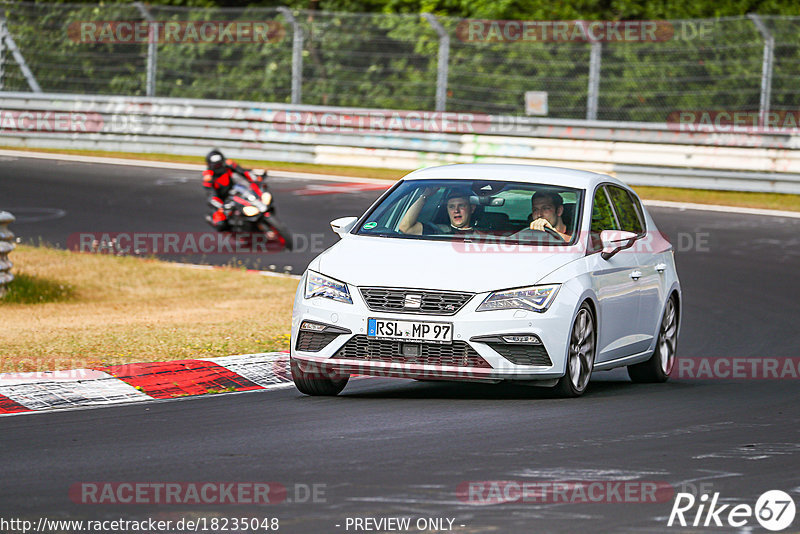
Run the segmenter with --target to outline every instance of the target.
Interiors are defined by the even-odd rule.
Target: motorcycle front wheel
[[[263,226],[262,230],[269,236],[272,233],[276,234],[277,240],[282,243],[285,249],[292,252],[293,246],[293,237],[287,226],[273,214],[268,217],[263,217],[259,226]]]

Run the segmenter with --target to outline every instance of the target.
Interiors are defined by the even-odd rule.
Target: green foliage
[[[0,299],[0,303],[19,304],[32,304],[67,301],[74,298],[74,287],[68,284],[45,278],[33,276],[23,273],[15,274],[15,278],[7,286],[7,293]]]
[[[671,112],[690,109],[758,109],[764,42],[752,21],[740,14],[748,12],[800,14],[800,5],[782,0],[726,0],[719,2],[620,0],[579,0],[568,4],[535,0],[322,0],[310,3],[292,0],[287,5],[333,10],[294,11],[304,33],[302,100],[304,104],[400,109],[434,109],[437,73],[438,35],[420,12],[436,12],[450,36],[447,110],[516,115],[524,115],[524,96],[527,91],[547,91],[550,118],[586,118],[591,44],[577,40],[553,42],[469,40],[464,38],[465,16],[486,22],[492,19],[550,20],[589,19],[604,20],[739,16],[732,18],[671,20],[664,25],[669,31],[657,42],[610,42],[602,43],[598,119],[664,122]],[[156,96],[221,99],[287,103],[291,101],[292,27],[270,1],[257,6],[230,8],[200,0],[148,3],[156,21],[275,21],[284,30],[268,43],[158,43]],[[76,38],[75,28],[83,21],[141,20],[141,14],[130,4],[93,5],[12,3],[2,5],[10,30],[45,92],[132,95],[145,95],[147,44],[90,43]],[[772,109],[797,109],[800,103],[797,81],[800,71],[800,17],[764,17],[776,41],[772,101]],[[6,62],[5,90],[27,90],[27,85],[14,61]]]

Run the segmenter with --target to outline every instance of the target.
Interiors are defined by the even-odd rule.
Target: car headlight
[[[250,217],[257,215],[261,212],[260,211],[256,206],[245,206],[242,211],[245,216]]]
[[[347,284],[323,275],[309,271],[306,278],[304,298],[309,299],[316,297],[328,298],[337,301],[352,304],[352,300],[348,289]]]
[[[484,311],[508,309],[520,309],[538,312],[544,312],[549,307],[556,295],[560,286],[558,283],[551,285],[547,285],[533,286],[511,290],[492,292],[480,305],[476,311]]]

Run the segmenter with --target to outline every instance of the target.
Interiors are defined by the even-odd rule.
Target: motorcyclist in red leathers
[[[226,159],[220,150],[214,149],[206,155],[207,168],[203,173],[203,185],[206,189],[208,204],[217,210],[212,214],[206,216],[206,220],[218,231],[225,231],[230,229],[223,205],[233,184],[232,176],[234,172],[243,176],[248,180],[255,194],[260,198],[262,193],[258,183],[264,178],[264,174],[258,174],[253,171],[245,169],[230,159]]]

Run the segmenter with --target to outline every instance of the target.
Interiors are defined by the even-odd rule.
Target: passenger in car
[[[401,233],[414,235],[459,234],[474,233],[471,221],[472,216],[477,206],[470,202],[470,192],[454,190],[449,192],[446,198],[446,206],[450,224],[438,224],[431,222],[418,222],[419,214],[428,198],[436,189],[428,187],[412,204],[398,225],[398,229]]]
[[[562,218],[564,211],[563,200],[561,196],[555,192],[539,191],[532,196],[532,220],[530,224],[530,229],[534,230],[545,231],[545,228],[549,228],[555,231],[565,241],[570,241],[572,237],[571,230],[567,228]]]

